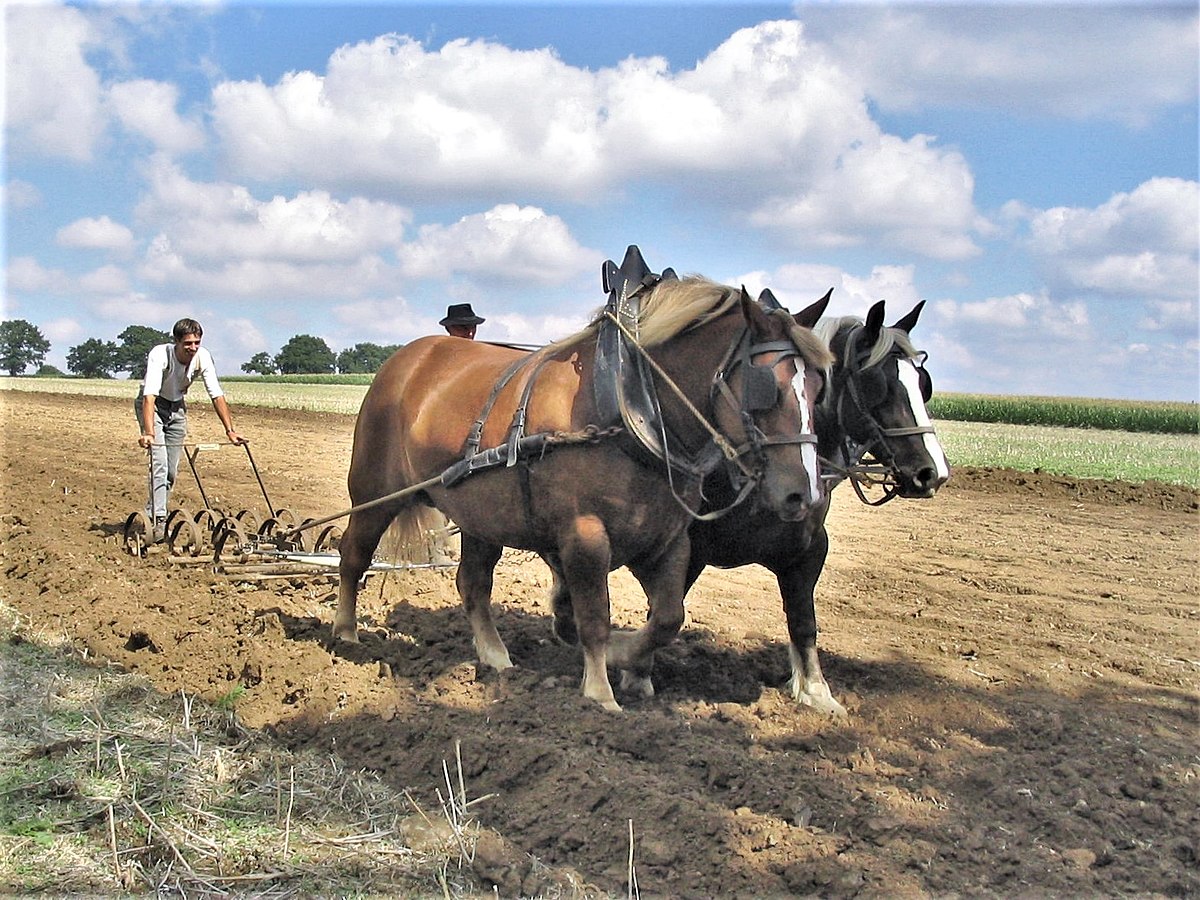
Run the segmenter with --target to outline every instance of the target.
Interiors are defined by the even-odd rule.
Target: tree
[[[279,372],[286,374],[329,374],[335,370],[336,356],[323,339],[308,335],[295,335],[284,346],[274,360]]]
[[[160,344],[172,342],[172,338],[169,333],[143,325],[130,325],[118,335],[119,344],[114,368],[130,372],[130,378],[143,379],[146,372],[147,355],[153,347]]]
[[[391,355],[399,349],[400,345],[387,345],[383,346],[368,342],[364,342],[343,350],[337,355],[337,368],[339,373],[352,374],[375,373]]]
[[[90,338],[81,344],[71,348],[67,356],[68,369],[79,376],[87,378],[113,378],[112,373],[117,367],[118,346],[113,342]]]
[[[277,370],[276,365],[271,356],[267,352],[263,351],[254,355],[249,361],[242,364],[240,368],[244,372],[251,374],[268,375],[275,374]]]
[[[20,375],[28,365],[40,366],[50,348],[50,344],[37,327],[24,320],[14,319],[0,322],[0,368],[6,371],[12,376]]]

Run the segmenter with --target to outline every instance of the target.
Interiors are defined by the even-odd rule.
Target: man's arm
[[[212,403],[217,414],[225,429],[225,432],[231,443],[240,445],[248,442],[241,436],[234,430],[232,422],[231,413],[228,404],[223,395],[220,395],[212,398]]]
[[[137,442],[142,449],[147,449],[153,444],[155,437],[155,407],[156,395],[150,394],[144,394],[142,398],[141,422],[142,432]]]

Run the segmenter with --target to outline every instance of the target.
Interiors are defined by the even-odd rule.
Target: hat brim
[[[456,325],[475,325],[482,324],[487,319],[477,316],[472,317],[456,318],[447,317],[440,320],[439,325],[443,326]]]

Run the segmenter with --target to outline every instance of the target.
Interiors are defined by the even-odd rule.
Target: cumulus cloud
[[[133,249],[135,241],[132,231],[127,227],[110,219],[107,215],[98,217],[79,219],[59,229],[56,235],[56,242],[61,246],[79,249],[89,249],[102,250],[120,253],[127,253]]]
[[[63,292],[68,291],[72,285],[71,277],[63,270],[43,268],[34,258],[24,256],[11,258],[8,262],[5,271],[7,291],[24,293]]]
[[[870,97],[888,112],[935,108],[1002,110],[1027,115],[1109,120],[1137,127],[1171,106],[1196,102],[1198,20],[1194,4],[1034,4],[921,4],[873,7],[866,17],[858,7],[835,8],[803,7],[799,13],[818,39],[829,44],[833,55],[864,84]]]
[[[173,154],[181,154],[199,149],[204,143],[203,128],[196,122],[183,119],[176,111],[179,95],[178,87],[171,84],[143,79],[115,83],[108,90],[107,99],[116,117],[126,129],[147,139],[159,150]]]
[[[85,14],[75,7],[32,4],[6,7],[6,125],[17,151],[87,162],[108,122],[102,108],[103,92],[99,75],[88,63],[84,53],[100,40]]]
[[[1041,263],[1047,281],[1059,291],[1092,293],[1120,297],[1195,300],[1199,275],[1200,227],[1196,211],[1200,209],[1200,183],[1176,178],[1158,178],[1145,182],[1130,193],[1118,193],[1097,208],[1056,207],[1033,214],[1030,224],[1030,248]]]
[[[631,179],[651,178],[671,186],[677,196],[740,209],[744,220],[801,244],[837,247],[875,240],[938,258],[959,259],[977,252],[971,235],[985,226],[973,206],[973,178],[961,154],[938,148],[928,135],[903,139],[884,133],[870,115],[860,86],[809,40],[798,21],[775,21],[738,31],[692,69],[674,72],[662,58],[634,58],[595,72],[567,65],[550,50],[517,51],[485,40],[456,40],[434,51],[408,36],[389,35],[341,48],[330,57],[325,74],[292,71],[274,84],[230,80],[214,87],[211,118],[231,170],[253,179],[296,179],[334,189],[369,190],[409,196],[450,189],[461,197],[485,200],[502,195],[604,202],[606,192]]]
[[[39,206],[43,201],[43,195],[36,185],[21,179],[11,179],[4,187],[2,200],[5,208],[15,212],[33,208]]]
[[[515,284],[526,283],[549,285],[561,283],[589,267],[599,268],[603,256],[578,245],[561,219],[535,207],[522,207],[512,204],[502,204],[483,213],[467,216],[450,225],[429,225],[421,228],[415,241],[400,250],[401,268],[405,275],[414,278],[447,278],[457,273],[479,276]]]

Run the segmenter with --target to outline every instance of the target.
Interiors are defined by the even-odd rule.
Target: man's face
[[[175,341],[175,353],[178,361],[184,364],[189,364],[196,354],[201,344],[201,336],[197,334],[188,334],[183,336]]]
[[[459,324],[451,324],[446,326],[447,330],[450,335],[461,337],[469,339],[474,339],[476,334],[477,326],[473,324],[469,325]]]

